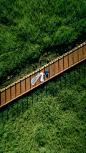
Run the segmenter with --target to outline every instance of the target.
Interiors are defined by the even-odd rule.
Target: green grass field
[[[12,75],[15,72],[17,72],[28,63],[30,64],[37,61],[40,57],[44,53],[53,47],[55,48],[56,47],[55,51],[60,54],[62,54],[66,52],[81,43],[85,41],[86,41],[86,1],[84,0],[75,0],[77,1],[71,0],[67,0],[69,1],[63,0],[58,1],[54,0],[39,0],[41,1],[35,0],[18,0],[20,1],[14,0],[0,0],[0,12],[1,16],[0,21],[0,40],[1,44],[0,47],[0,78],[1,80],[8,75]]]
[[[0,112],[0,153],[85,153],[86,151],[86,117],[85,119],[86,111],[86,65],[85,61],[69,71],[66,72],[56,78],[36,89],[34,91],[19,99],[15,102],[8,105],[7,106],[3,111],[3,112],[4,113]]]
[[[5,108],[0,110],[0,153],[86,153],[86,102],[86,65],[85,61],[74,68],[66,72],[54,79],[31,92],[17,100],[13,103],[8,104]],[[86,0],[67,0],[69,1],[63,0],[58,1],[54,0],[39,0],[18,0],[0,0],[0,15],[1,13],[0,22],[0,63],[0,80],[8,76],[20,71],[22,67],[25,68],[26,64],[30,65],[33,64],[32,69],[45,53],[49,51],[50,53],[54,52],[60,55],[68,51],[86,40]]]

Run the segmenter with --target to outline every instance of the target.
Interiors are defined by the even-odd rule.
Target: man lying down
[[[39,78],[40,78],[40,82],[44,82],[43,76],[46,75],[46,77],[48,78],[48,73],[50,72],[47,70],[44,73],[46,74],[43,74],[43,72],[42,72],[36,75],[38,75],[31,79],[31,84],[34,85]],[[40,77],[41,77],[41,78]]]

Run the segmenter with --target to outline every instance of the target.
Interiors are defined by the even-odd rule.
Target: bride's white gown
[[[40,77],[41,77],[40,80],[42,83],[44,81],[43,76],[44,76],[43,72],[39,73],[38,75],[31,79],[31,84],[34,85],[39,78]]]

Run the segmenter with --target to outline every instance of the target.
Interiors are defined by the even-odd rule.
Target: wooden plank
[[[74,62],[75,64],[78,60],[78,50],[74,51]]]
[[[84,48],[84,56],[86,59],[86,45],[82,48]]]
[[[10,99],[10,88],[6,89],[6,101],[9,101]]]
[[[68,67],[68,56],[65,56],[64,59],[64,69]]]
[[[63,70],[63,58],[59,60],[59,72]]]
[[[16,84],[16,96],[20,94],[20,82]]]
[[[15,97],[15,86],[12,86],[11,89],[11,99]]]
[[[26,92],[29,88],[30,90],[30,77],[26,78]]]
[[[58,59],[54,64],[55,70],[55,74],[58,73]]]
[[[73,54],[75,53],[71,53],[70,55],[69,53],[69,66],[73,64]]]
[[[54,65],[53,62],[50,66],[50,77],[54,75]]]
[[[80,61],[83,57],[83,52],[82,48],[79,48],[79,59]]]
[[[1,106],[4,102],[5,104],[5,91],[1,92]]]
[[[53,63],[53,72],[55,76],[55,63]]]
[[[21,93],[25,92],[25,80],[22,80],[21,83]]]

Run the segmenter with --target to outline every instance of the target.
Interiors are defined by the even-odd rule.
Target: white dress
[[[40,80],[42,83],[44,81],[43,76],[44,76],[43,72],[40,73],[36,75],[38,76],[35,76],[35,77],[31,79],[31,84],[34,85],[39,78],[40,77],[41,77]]]
[[[43,76],[45,75],[41,72],[40,74],[41,78],[40,81],[43,82],[44,82]]]

